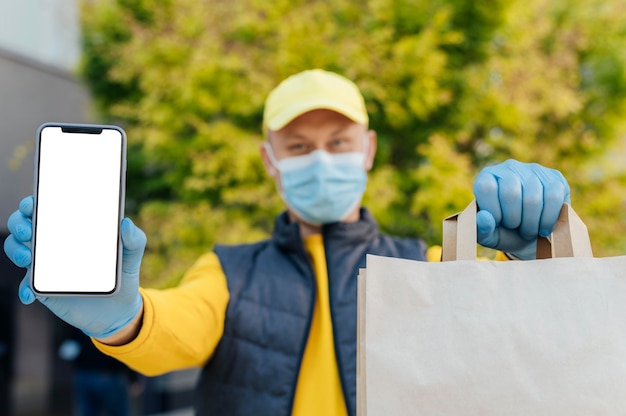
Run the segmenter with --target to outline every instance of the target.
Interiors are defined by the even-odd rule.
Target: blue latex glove
[[[500,164],[484,168],[478,175],[474,183],[474,193],[479,209],[477,216],[477,239],[479,244],[505,252],[523,260],[536,259],[536,241],[539,236],[546,237],[551,233],[556,223],[563,203],[570,203],[570,190],[567,181],[559,171],[533,163],[523,163],[512,159]]]
[[[96,338],[104,338],[114,334],[128,325],[142,309],[142,298],[139,292],[139,270],[146,243],[146,237],[142,230],[135,226],[130,219],[126,218],[121,222],[121,234],[123,246],[121,287],[116,294],[108,297],[47,297],[35,296],[27,276],[22,280],[19,289],[19,299],[24,304],[30,304],[37,299],[61,319],[83,331],[87,335]],[[8,226],[10,233],[4,243],[4,249],[9,259],[19,267],[28,268],[32,260],[30,246],[32,232],[33,196],[22,199],[18,210],[9,217]],[[68,233],[79,228],[68,225]],[[77,243],[80,244],[80,235],[77,231]],[[72,267],[71,261],[67,266]],[[90,272],[86,270],[86,275]]]

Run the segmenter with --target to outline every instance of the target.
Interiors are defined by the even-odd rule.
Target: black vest
[[[196,393],[196,414],[200,416],[230,415],[258,415],[287,416],[291,414],[299,370],[311,323],[316,287],[315,277],[299,233],[298,224],[290,223],[287,215],[283,213],[276,220],[274,233],[271,239],[253,244],[233,246],[217,246],[215,250],[227,279],[230,298],[226,313],[224,334],[212,357],[203,368]],[[324,226],[322,231],[328,271],[330,304],[333,326],[335,348],[341,383],[349,415],[356,415],[357,276],[359,268],[365,267],[365,254],[372,254],[420,260],[425,260],[425,245],[421,240],[395,238],[380,234],[377,224],[368,211],[362,208],[360,221],[352,223],[335,223]]]

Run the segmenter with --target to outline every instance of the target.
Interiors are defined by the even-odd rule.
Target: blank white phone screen
[[[115,290],[118,266],[119,232],[124,174],[124,140],[120,131],[104,128],[100,134],[78,133],[64,133],[60,127],[43,127],[39,141],[35,218],[36,224],[33,248],[34,255],[32,268],[34,289],[39,292],[88,294],[93,293],[107,294]]]

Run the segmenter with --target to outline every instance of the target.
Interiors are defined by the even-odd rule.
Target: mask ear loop
[[[278,165],[279,163],[274,154],[273,151],[271,144],[269,141],[265,141],[262,146],[264,146],[269,159],[271,163],[278,172],[280,173],[280,169]],[[280,180],[281,181],[281,185],[279,188],[277,185],[277,190],[280,196],[287,205],[287,201],[285,196],[284,191],[282,184],[282,174]]]
[[[368,156],[370,145],[370,136],[369,131],[366,131],[364,139],[364,148],[363,152],[364,158],[363,156],[364,163],[364,167],[367,171],[368,167]],[[371,164],[372,166],[373,164],[373,160]]]
[[[274,154],[273,151],[271,144],[267,141],[266,140],[263,144],[265,148],[267,154],[270,160],[270,161],[276,170],[280,172],[279,163]]]

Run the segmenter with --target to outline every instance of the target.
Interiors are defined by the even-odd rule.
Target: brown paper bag
[[[444,221],[443,259],[449,261],[430,263],[375,256],[367,256],[367,267],[359,274],[357,413],[362,416],[425,415],[535,416],[626,415],[626,256],[593,259],[586,228],[569,206],[564,206],[550,245],[538,244],[538,251],[548,249],[554,258],[529,261],[476,261],[475,204],[471,203],[465,211]]]

